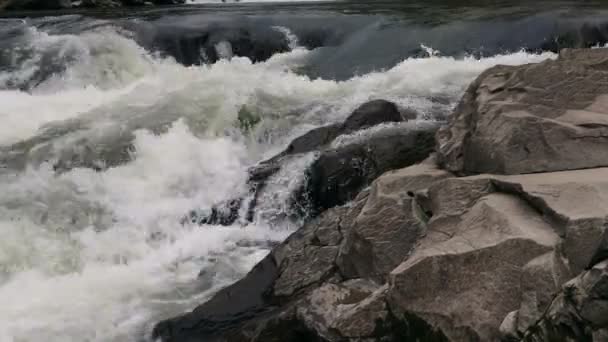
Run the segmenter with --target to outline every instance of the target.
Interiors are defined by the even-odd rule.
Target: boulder
[[[188,66],[214,63],[222,59],[229,59],[235,56],[249,58],[253,63],[265,61],[276,54],[290,51],[289,42],[283,33],[271,27],[251,25],[245,22],[237,25],[227,25],[217,22],[193,30],[187,27],[177,27],[173,25],[159,28],[153,38],[153,48],[158,50],[162,53],[173,57],[178,63]],[[171,4],[174,0],[157,0],[156,4]]]
[[[342,126],[341,134],[346,134],[363,129],[377,125],[382,123],[406,121],[416,119],[415,113],[407,112],[407,117],[403,117],[395,104],[391,102],[383,100],[373,100],[363,104],[359,107],[347,118]]]
[[[379,276],[380,270],[361,277],[355,274],[345,278],[337,254],[345,248],[346,236],[352,236],[351,230],[364,207],[370,207],[378,200],[370,198],[370,190],[364,190],[348,205],[331,208],[306,224],[275,249],[243,279],[221,291],[208,302],[200,306],[190,313],[159,323],[155,329],[155,335],[165,341],[219,341],[227,338],[232,341],[284,341],[288,335],[295,339],[305,337],[304,341],[401,341],[417,334],[420,322],[408,326],[396,321],[389,309],[386,299],[388,287]],[[410,170],[382,176],[378,181],[382,185],[371,187],[383,189],[388,186],[409,185],[401,194],[393,193],[394,197],[407,197],[408,189],[420,188],[432,179],[444,177],[446,173],[433,169],[429,161]],[[384,216],[394,215],[396,219],[386,218],[386,222],[397,222],[402,216],[399,210],[389,210]],[[394,246],[377,241],[380,248],[384,246],[393,251],[401,242],[397,241]],[[418,210],[412,205],[401,209],[414,211]],[[407,227],[402,227],[403,233],[407,235]],[[412,220],[416,220],[417,215],[411,214]],[[356,262],[355,269],[362,269]],[[397,237],[398,230],[392,237]]]
[[[408,314],[418,317],[439,330],[451,341],[494,341],[499,335],[498,329],[504,317],[520,305],[522,269],[529,261],[552,250],[560,240],[556,233],[520,199],[507,195],[490,193],[479,199],[460,216],[459,222],[439,221],[436,226],[430,221],[426,236],[408,259],[391,272],[389,284],[390,303],[394,311],[403,313],[405,320]]]
[[[341,272],[345,277],[352,278],[364,277],[383,282],[385,276],[398,265],[411,253],[423,232],[428,219],[427,214],[415,197],[417,192],[425,190],[434,182],[450,176],[449,173],[435,167],[433,158],[422,163],[408,168],[387,172],[375,181],[371,187],[370,194],[359,215],[355,217],[345,237],[345,242],[341,248],[338,263]]]
[[[529,342],[550,341],[561,342],[580,341],[601,342],[608,341],[608,259],[595,265],[575,278],[563,285],[562,289],[555,298],[539,320],[524,333],[520,341]]]
[[[332,124],[313,129],[299,137],[295,138],[287,147],[284,151],[266,161],[262,162],[261,165],[266,165],[276,161],[284,156],[322,150],[328,147],[337,137],[358,131],[384,123],[408,121],[416,119],[416,114],[410,110],[404,111],[405,115],[402,114],[394,103],[384,100],[373,100],[363,104],[359,107],[342,123]]]
[[[218,204],[209,211],[193,211],[187,221],[214,224],[232,224],[239,218],[231,213],[238,213],[239,208],[229,207],[225,203],[242,203],[248,205],[248,213],[246,221],[251,219],[259,197],[264,190],[267,183],[283,166],[306,153],[317,152],[317,159],[305,170],[306,180],[302,187],[295,191],[291,205],[297,215],[314,217],[326,209],[343,204],[353,199],[361,189],[370,185],[372,181],[386,171],[410,165],[423,160],[432,152],[437,124],[406,122],[369,131],[360,131],[382,123],[403,121],[402,115],[393,103],[382,100],[374,100],[362,105],[349,116],[343,124],[334,124],[314,129],[293,140],[284,151],[250,169],[249,174],[250,197],[248,202],[238,199]],[[347,135],[354,132],[360,132],[357,137],[349,140]],[[215,213],[225,213],[225,215],[208,216]],[[342,138],[341,143],[335,143],[338,137]]]
[[[608,166],[608,83],[606,79],[608,53],[607,49],[573,50],[563,50],[557,59],[535,64],[516,66],[496,66],[484,72],[471,84],[453,114],[449,125],[441,130],[437,136],[438,159],[442,167],[457,174],[493,173],[498,174],[515,174],[569,170]]]
[[[605,243],[607,203],[602,193],[606,192],[608,168],[511,176],[482,175],[462,178],[446,178],[433,183],[427,191],[428,211],[432,213],[423,236],[407,259],[392,271],[389,277],[389,303],[396,316],[407,320],[415,317],[425,322],[436,331],[440,331],[449,341],[490,341],[502,338],[516,338],[538,321],[551,301],[553,295],[568,279],[594,264],[608,248]]]
[[[605,243],[606,225],[603,220],[608,216],[608,198],[602,195],[608,185],[608,168],[512,176],[485,175],[457,178],[435,167],[432,158],[425,162],[381,175],[349,205],[327,210],[299,230],[274,250],[264,262],[244,279],[225,289],[210,301],[189,314],[159,324],[155,333],[165,341],[220,340],[229,336],[231,341],[279,341],[286,331],[316,341],[448,341],[452,342],[516,340],[534,330],[553,300],[553,295],[573,276],[596,264],[608,247]],[[602,300],[579,306],[582,322],[595,321],[599,328],[603,323]],[[243,288],[261,298],[252,305],[247,301],[234,299]],[[218,314],[214,306],[238,308],[227,315]],[[604,330],[584,328],[591,334],[603,337]]]
[[[354,143],[323,151],[309,169],[305,191],[306,199],[310,200],[310,208],[312,216],[334,206],[343,204],[354,198],[361,189],[370,185],[372,181],[387,171],[411,165],[424,160],[432,153],[434,142],[433,136],[437,128],[435,124],[392,127],[376,132],[360,142]]]
[[[518,67],[496,67],[481,75],[472,85],[457,108],[453,121],[437,135],[437,157],[415,165],[427,151],[425,143],[433,129],[402,123],[333,138],[338,126],[308,136],[321,146],[318,159],[308,167],[309,177],[299,201],[306,199],[319,216],[310,221],[279,246],[247,276],[186,315],[158,324],[154,333],[164,341],[320,341],[335,342],[420,341],[462,342],[487,341],[608,341],[608,168],[601,168],[608,153],[604,151],[603,99],[608,51],[563,51],[558,60]],[[282,158],[298,156],[288,152],[267,164],[280,163]],[[260,175],[275,173],[270,166]],[[292,150],[306,151],[305,144]]]
[[[342,237],[340,223],[345,217],[355,215],[357,206],[353,208],[339,207],[327,211],[318,218],[307,223],[273,251],[240,281],[222,290],[210,300],[189,313],[160,323],[154,328],[154,335],[166,342],[173,341],[218,341],[224,337],[236,334],[235,341],[256,339],[244,336],[250,330],[256,331],[255,335],[267,336],[263,341],[272,340],[287,324],[289,330],[300,331],[307,336],[308,327],[295,317],[296,312],[293,308],[304,295],[327,282],[340,280],[340,276],[336,271],[335,260]]]

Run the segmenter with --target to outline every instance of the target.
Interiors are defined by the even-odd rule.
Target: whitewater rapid
[[[186,67],[167,57],[163,58],[142,48],[127,33],[107,28],[80,33],[50,34],[29,27],[11,68],[0,70],[0,242],[0,342],[35,341],[142,341],[156,321],[192,308],[216,291],[242,276],[267,253],[271,241],[280,241],[297,228],[297,222],[268,223],[268,215],[260,215],[251,225],[226,227],[181,224],[183,216],[191,209],[204,208],[246,192],[247,168],[282,149],[293,137],[313,127],[343,120],[353,109],[369,99],[382,98],[419,111],[421,120],[443,120],[471,80],[486,68],[498,64],[522,64],[556,57],[550,53],[538,55],[521,52],[479,59],[433,56],[406,59],[389,69],[356,76],[342,82],[310,78],[297,71],[312,52],[292,45],[293,50],[255,64],[245,58],[234,57],[209,65]],[[282,171],[271,188],[274,194],[289,190],[309,161],[304,159]],[[131,161],[106,167],[103,149],[127,141]],[[99,168],[52,168],[61,159],[70,160],[99,152]],[[28,90],[13,86],[31,79],[49,63],[60,64],[61,70]],[[259,205],[272,216],[281,211],[283,196],[272,196]],[[255,115],[260,122],[250,130],[239,126],[238,118],[243,109]],[[283,27],[284,33],[294,42],[293,34]]]

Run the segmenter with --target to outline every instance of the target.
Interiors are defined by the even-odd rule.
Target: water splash
[[[555,57],[551,54],[538,55],[521,52],[481,59],[432,56],[406,59],[388,70],[369,73],[340,82],[306,77],[296,72],[311,52],[298,48],[255,64],[245,58],[233,57],[212,65],[185,67],[168,58],[158,58],[118,32],[104,30],[74,35],[54,35],[31,31],[24,38],[33,50],[15,51],[13,69],[2,71],[2,82],[27,82],[42,68],[45,57],[55,61],[60,68],[26,91],[16,89],[0,90],[0,120],[8,125],[0,126],[0,160],[22,165],[0,169],[0,281],[0,339],[20,341],[122,341],[139,339],[151,323],[192,307],[242,275],[269,250],[265,242],[281,241],[294,227],[268,224],[284,214],[282,206],[310,159],[302,158],[287,166],[269,186],[267,195],[278,194],[261,203],[258,219],[248,228],[182,225],[181,217],[193,208],[207,207],[246,191],[247,167],[283,149],[291,138],[317,126],[342,120],[357,106],[370,99],[383,98],[415,110],[430,121],[448,112],[473,78],[483,70],[495,64],[522,64]],[[86,168],[65,169],[58,175],[51,166],[60,159],[74,161],[84,147],[102,159],[118,143],[131,146],[130,160],[96,171]],[[239,126],[239,113],[245,108],[256,119],[254,126]]]

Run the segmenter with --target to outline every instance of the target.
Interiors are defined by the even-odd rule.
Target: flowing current
[[[226,40],[213,46],[219,57],[214,63],[179,63],[179,58],[153,48],[123,26],[99,20],[73,31],[69,24],[82,18],[69,16],[62,19],[6,20],[1,27],[14,44],[0,52],[0,295],[0,342],[58,341],[145,341],[154,323],[194,307],[220,288],[240,278],[269,251],[271,245],[282,240],[297,228],[298,223],[268,219],[280,214],[286,194],[301,178],[310,156],[285,167],[271,182],[273,195],[265,197],[253,223],[226,227],[185,224],[182,217],[189,212],[246,193],[247,168],[281,150],[294,137],[314,127],[343,120],[357,106],[370,99],[383,98],[419,112],[419,120],[443,120],[468,85],[482,70],[497,64],[523,64],[556,57],[553,53],[506,52],[478,58],[464,54],[451,58],[424,46],[416,56],[404,56],[390,66],[338,78],[322,78],[306,71],[308,61],[317,58],[318,51],[300,42],[298,35],[285,26],[270,26],[289,42],[289,49],[257,62],[234,54],[235,46]],[[242,122],[242,113],[255,117],[256,124],[250,127]]]

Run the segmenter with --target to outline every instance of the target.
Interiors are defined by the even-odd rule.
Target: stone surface
[[[398,108],[394,103],[384,100],[372,100],[362,105],[358,108],[347,118],[342,126],[342,134],[346,134],[373,126],[383,123],[392,122],[399,122],[404,120]],[[408,119],[410,119],[412,115],[408,115]]]
[[[462,174],[485,173],[512,174],[557,171],[608,166],[608,52],[604,49],[589,50],[563,50],[557,60],[549,60],[541,63],[518,66],[497,66],[482,73],[466,92],[456,109],[448,126],[437,134],[437,150],[441,165],[450,171]]]
[[[604,221],[608,214],[608,204],[603,195],[608,175],[608,168],[512,176],[481,175],[463,178],[450,178],[437,181],[428,188],[429,209],[433,214],[425,233],[408,259],[390,274],[389,301],[394,311],[416,316],[438,329],[451,341],[487,341],[508,336],[518,336],[540,318],[556,292],[564,282],[591,265],[607,248],[602,239],[606,234]]]
[[[329,209],[300,229],[272,252],[270,256],[245,278],[221,292],[214,299],[182,317],[159,324],[155,332],[166,341],[182,341],[193,336],[214,342],[231,335],[230,341],[274,341],[292,325],[294,334],[318,341],[494,341],[502,338],[516,340],[533,331],[554,301],[553,294],[559,291],[568,279],[594,265],[606,249],[604,218],[608,216],[608,203],[603,195],[608,179],[608,168],[513,176],[483,175],[458,178],[435,168],[431,158],[423,163],[384,174],[346,206]],[[589,335],[603,336],[605,286],[602,281],[590,280],[579,287],[595,294],[568,310],[576,313],[578,329]],[[247,288],[247,300],[237,300],[237,291]],[[587,322],[593,322],[594,329],[589,330]]]
[[[435,160],[431,159],[423,163],[407,168],[386,173],[376,180],[371,187],[370,194],[361,212],[355,219],[347,233],[345,242],[341,249],[338,262],[342,274],[347,277],[368,277],[383,281],[384,277],[407,257],[425,229],[425,215],[424,211],[414,197],[416,192],[426,189],[435,181],[451,175],[447,172],[438,169],[433,165]]]
[[[606,333],[608,326],[608,260],[599,263],[564,285],[560,292],[537,323],[525,332],[522,341],[530,342],[545,341],[565,342],[577,341],[603,342],[608,341]]]
[[[236,331],[249,331],[242,326],[249,324],[254,325],[256,339],[265,336],[270,340],[269,336],[263,335],[282,330],[286,321],[295,320],[295,310],[291,313],[277,309],[286,307],[286,303],[296,302],[310,288],[319,286],[331,278],[340,276],[336,274],[335,259],[338,249],[337,245],[342,239],[339,231],[339,221],[346,215],[355,215],[347,208],[335,208],[324,213],[318,218],[305,225],[274,250],[246,276],[236,283],[222,290],[210,300],[189,313],[160,323],[155,327],[154,334],[166,341],[194,341],[202,339],[206,341],[219,341]],[[323,230],[320,235],[328,237],[325,245],[315,236],[319,230]],[[271,312],[276,314],[270,318],[264,316]],[[308,337],[305,328],[300,333]],[[237,340],[246,338],[241,335]],[[266,329],[264,333],[257,331]]]
[[[452,341],[490,341],[496,339],[499,327],[505,315],[518,307],[521,294],[521,283],[522,269],[530,260],[551,250],[560,240],[549,226],[519,199],[508,195],[491,193],[481,198],[461,216],[459,224],[453,225],[441,221],[435,226],[431,220],[425,237],[411,256],[391,273],[389,293],[394,310],[415,315],[437,327]]]

